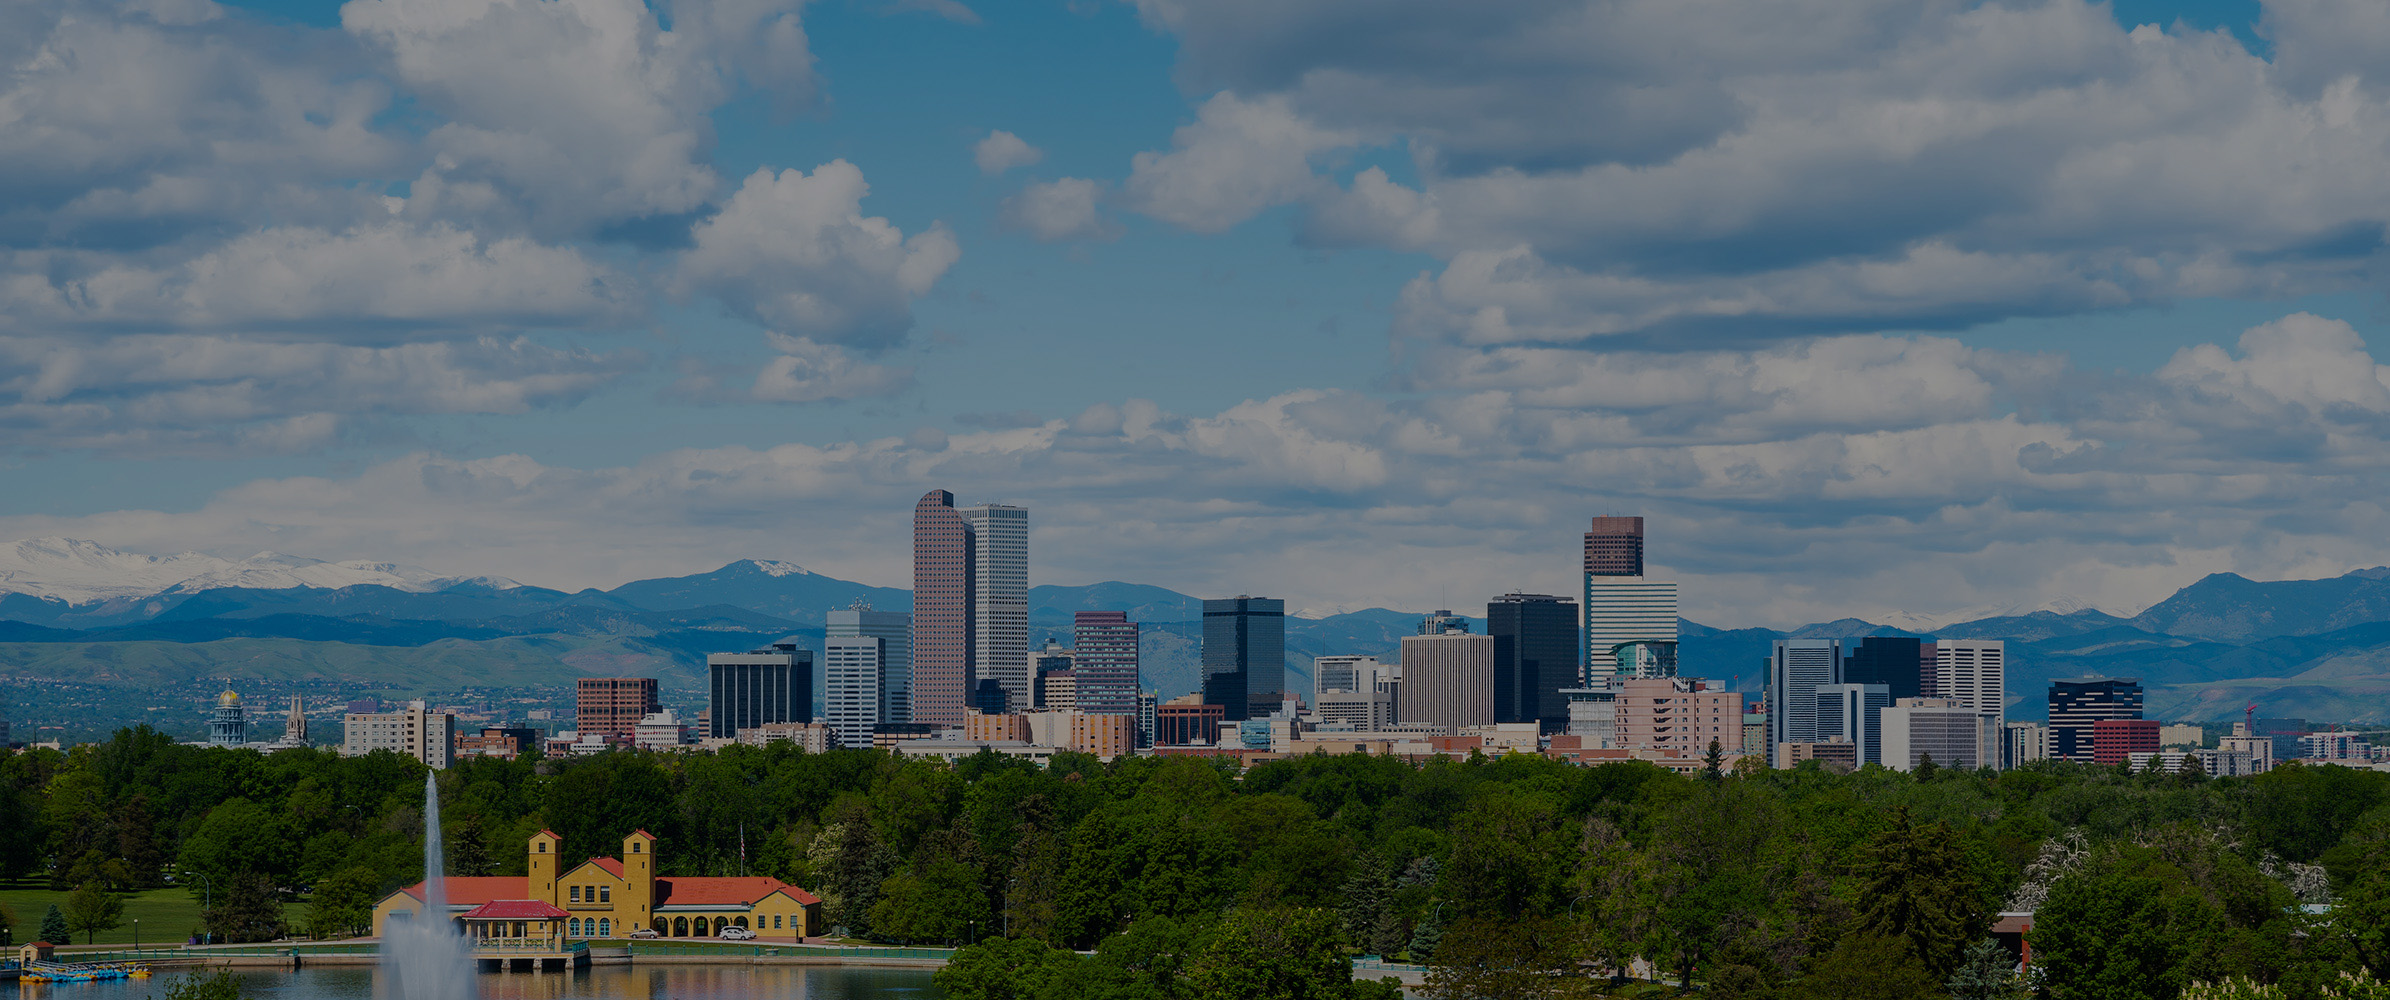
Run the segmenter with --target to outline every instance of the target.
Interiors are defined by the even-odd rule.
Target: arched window
[[[652,929],[660,936],[669,934],[670,930],[670,925],[668,921],[662,917],[654,918],[652,925]]]
[[[745,928],[749,926],[747,918],[744,915],[734,918],[733,923],[740,928]]]
[[[603,938],[611,937],[611,923],[610,918],[600,918],[597,922],[598,929],[597,936]]]
[[[672,936],[677,937],[685,937],[689,936],[689,928],[687,918],[683,917],[676,917],[673,922],[674,927]]]
[[[575,917],[568,919],[568,934],[577,937],[581,935],[582,931],[580,918]]]

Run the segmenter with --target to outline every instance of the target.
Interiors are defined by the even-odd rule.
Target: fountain
[[[416,919],[388,921],[381,944],[381,963],[392,983],[391,1000],[473,1000],[478,997],[474,959],[462,935],[457,932],[449,916],[445,883],[444,858],[435,772],[427,775],[424,806],[425,858],[424,906]]]

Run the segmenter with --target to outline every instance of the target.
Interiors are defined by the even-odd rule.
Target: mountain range
[[[826,612],[862,601],[880,610],[910,610],[910,592],[835,579],[780,560],[740,560],[706,573],[567,592],[490,577],[454,577],[387,563],[316,561],[269,552],[236,561],[196,554],[159,557],[122,552],[88,541],[42,537],[0,547],[0,689],[63,684],[170,691],[242,676],[308,688],[401,696],[469,686],[565,686],[580,675],[656,675],[667,690],[691,696],[701,690],[704,656],[790,638],[817,645]],[[2359,722],[2390,719],[2390,570],[2377,567],[2330,579],[2261,582],[2230,574],[2209,575],[2130,619],[2064,601],[1963,621],[1913,614],[1885,623],[1846,619],[1781,630],[1681,624],[1683,670],[1757,692],[1771,641],[1792,636],[1924,635],[2007,640],[2013,719],[2041,717],[2039,693],[2053,676],[2139,676],[2148,690],[2150,717],[2220,721],[2255,703],[2267,715]],[[1145,624],[1141,655],[1146,685],[1169,697],[1199,687],[1200,598],[1153,586],[1107,581],[1085,586],[1038,586],[1030,591],[1032,639],[1068,638],[1072,613],[1116,609]],[[1288,616],[1289,685],[1307,691],[1311,657],[1334,652],[1395,656],[1420,614],[1375,608]]]

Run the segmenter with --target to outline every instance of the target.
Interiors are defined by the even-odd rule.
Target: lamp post
[[[193,871],[187,872],[202,879],[203,885],[203,934],[205,938],[205,943],[212,945],[212,930],[208,929],[205,923],[207,911],[212,909],[212,882],[205,873]]]
[[[140,950],[139,937],[139,918],[134,918],[133,922],[134,936],[134,951],[138,954]]]

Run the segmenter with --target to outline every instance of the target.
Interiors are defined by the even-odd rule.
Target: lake
[[[941,1000],[944,994],[931,983],[932,970],[796,965],[748,966],[667,965],[591,967],[572,974],[483,974],[477,977],[482,1000],[740,1000],[762,997],[778,1000]],[[322,967],[293,972],[236,969],[258,1000],[390,1000],[380,969],[361,967]],[[160,995],[176,972],[162,970],[152,979],[90,983],[23,984],[21,1000],[137,1000]]]

